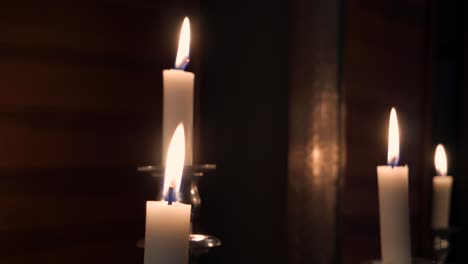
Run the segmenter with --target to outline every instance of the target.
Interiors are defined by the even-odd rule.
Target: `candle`
[[[162,164],[165,164],[167,151],[169,147],[169,143],[173,132],[179,123],[183,123],[185,130],[185,140],[186,144],[185,157],[185,165],[192,165],[192,159],[193,117],[194,74],[190,72],[185,72],[184,69],[188,65],[189,59],[190,31],[190,26],[188,18],[185,18],[183,23],[179,41],[179,45],[175,65],[175,69],[163,70],[163,128],[162,135],[163,157]]]
[[[399,135],[396,111],[393,107],[391,111],[389,126],[388,153],[388,166],[377,166],[379,201],[380,225],[381,250],[383,264],[409,264],[411,260],[410,235],[409,212],[408,187],[408,166],[397,166],[399,158]]]
[[[436,169],[438,176],[433,177],[433,208],[432,227],[435,229],[445,229],[449,227],[450,203],[451,194],[453,179],[451,176],[447,176],[447,160],[445,150],[443,145],[439,144],[436,149],[434,160]]]
[[[185,138],[183,125],[179,124],[173,135],[169,148],[167,158],[163,191],[164,198],[163,201],[148,201],[146,209],[145,251],[144,256],[144,264],[182,264],[188,262],[190,228],[190,220],[191,206],[176,202],[180,188],[184,162],[185,150]]]

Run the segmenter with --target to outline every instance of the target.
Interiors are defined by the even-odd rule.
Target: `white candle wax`
[[[408,166],[377,166],[378,181],[379,201],[380,225],[381,251],[383,264],[407,264],[411,263],[410,230],[409,215],[408,182]]]
[[[409,217],[408,179],[408,166],[397,166],[399,158],[399,132],[396,111],[393,107],[390,115],[388,145],[388,154],[387,159],[389,166],[377,166],[379,201],[380,227],[382,264],[411,264],[410,226]]]
[[[163,70],[163,129],[162,133],[163,157],[162,164],[165,164],[170,141],[173,133],[179,123],[183,123],[185,130],[185,140],[186,144],[185,157],[185,165],[192,165],[193,141],[193,117],[194,79],[195,75],[190,72],[186,72],[182,70],[171,69],[171,70]]]
[[[450,203],[453,180],[452,176],[434,176],[433,179],[433,208],[432,227],[436,229],[443,229],[449,227]]]
[[[146,211],[145,249],[144,260],[144,264],[188,264],[189,254],[190,218],[191,206],[180,203],[174,203],[171,205],[164,201],[148,201]]]
[[[433,206],[432,227],[435,229],[444,229],[449,227],[450,203],[451,194],[453,179],[451,176],[447,176],[447,158],[445,150],[443,145],[439,144],[436,149],[434,157],[434,162],[438,176],[433,177]]]
[[[175,202],[179,196],[180,187],[183,173],[185,150],[185,145],[184,126],[180,123],[174,132],[169,145],[166,164],[163,191],[164,198],[168,200],[159,202],[153,201],[147,201],[145,240],[145,247],[144,264],[184,264],[188,262],[189,239],[191,228],[190,224],[191,206],[184,204]]]

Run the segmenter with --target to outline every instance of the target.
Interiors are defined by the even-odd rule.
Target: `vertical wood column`
[[[339,197],[342,181],[341,173],[344,162],[344,147],[342,135],[342,94],[340,82],[340,57],[341,53],[340,22],[342,3],[338,0],[323,0],[309,1],[297,0],[292,3],[291,16],[291,70],[289,110],[289,142],[288,207],[289,263],[337,263],[339,259],[338,241],[339,225],[338,221]]]

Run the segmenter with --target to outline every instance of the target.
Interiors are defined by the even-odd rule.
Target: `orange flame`
[[[163,194],[166,196],[171,186],[176,194],[179,192],[183,173],[185,153],[185,142],[184,127],[181,122],[177,127],[171,140],[170,143],[167,155],[165,171],[164,184]]]
[[[185,68],[189,62],[190,42],[191,35],[190,32],[190,24],[189,19],[185,16],[183,23],[180,35],[177,55],[175,63],[175,68],[178,69],[185,69]]]

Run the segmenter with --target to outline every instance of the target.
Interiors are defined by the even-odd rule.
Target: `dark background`
[[[401,162],[409,165],[414,256],[430,256],[430,197],[434,147],[439,141],[446,144],[449,157],[449,170],[455,178],[452,223],[462,229],[454,237],[453,262],[463,264],[466,242],[467,165],[468,99],[465,90],[466,6],[460,1],[425,0],[403,1],[380,0],[376,1],[358,0],[336,1],[314,0],[235,2],[207,0],[147,1],[82,1],[76,3],[48,0],[40,2],[24,0],[0,8],[0,243],[0,263],[143,263],[143,251],[134,245],[144,234],[145,201],[152,198],[156,187],[148,176],[136,172],[136,166],[160,161],[162,69],[172,67],[176,52],[179,29],[183,16],[189,15],[192,23],[192,62],[188,69],[196,74],[196,137],[195,154],[199,161],[217,163],[218,171],[202,180],[204,231],[222,237],[223,246],[205,257],[204,263],[305,263],[309,252],[315,263],[343,262],[354,263],[379,257],[378,202],[375,166],[386,163],[388,114],[392,105],[398,109],[401,133]],[[338,171],[322,177],[325,181],[307,181],[307,174],[294,174],[291,158],[297,142],[296,134],[305,140],[319,136],[324,147],[336,146]],[[308,221],[298,219],[306,210],[331,213],[337,222],[315,216]],[[309,241],[287,248],[298,232],[321,241],[318,247]],[[336,115],[328,115],[325,91],[330,91],[338,98],[331,108]],[[307,189],[322,193],[318,199],[301,204],[296,197],[308,197]],[[302,94],[313,103],[298,112]],[[320,69],[331,69],[325,79]],[[304,121],[304,131],[294,120]],[[292,183],[302,185],[301,189],[291,188]],[[325,123],[331,116],[334,126]],[[306,155],[299,162],[309,163]],[[331,141],[321,140],[335,134]]]
[[[432,110],[431,66],[432,32],[431,1],[347,1],[348,5],[347,11],[346,54],[344,65],[344,78],[346,98],[347,152],[347,161],[343,207],[344,227],[344,257],[347,263],[358,263],[363,260],[380,258],[380,250],[378,200],[376,166],[386,164],[389,111],[393,105],[397,110],[400,132],[400,164],[408,164],[410,171],[410,202],[412,229],[412,253],[416,256],[425,256],[430,246],[430,200],[431,177],[433,170],[433,147],[431,138]]]
[[[468,114],[467,101],[468,95],[467,91],[466,68],[467,59],[466,52],[467,41],[466,36],[467,7],[465,1],[435,1],[433,11],[434,20],[433,29],[433,52],[432,77],[433,89],[432,104],[433,122],[432,126],[433,136],[433,145],[440,143],[445,144],[449,155],[449,173],[454,176],[453,202],[451,218],[451,222],[458,230],[453,235],[454,248],[451,260],[456,263],[463,263],[466,249],[468,245],[467,233],[468,221],[466,206],[468,199],[467,191],[468,181],[466,176],[468,167],[466,166],[468,125],[467,120]]]

